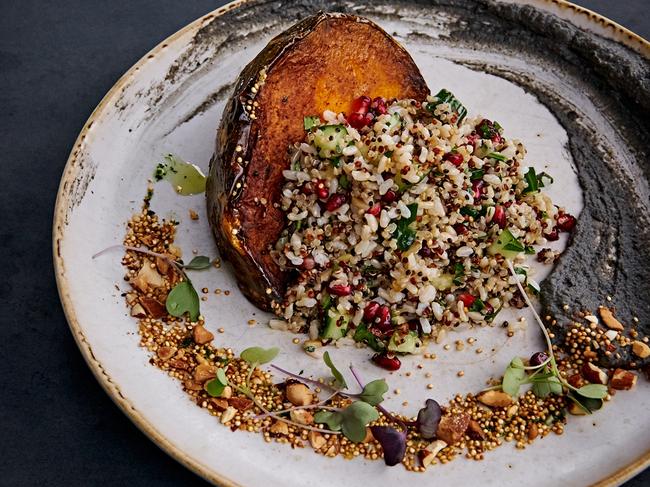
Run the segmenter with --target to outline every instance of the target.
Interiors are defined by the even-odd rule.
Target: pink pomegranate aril
[[[391,317],[390,308],[386,305],[381,305],[378,309],[374,321],[375,325],[382,330],[387,330],[391,328]]]
[[[476,200],[480,199],[483,193],[484,189],[484,184],[483,180],[477,180],[472,183],[473,194],[473,198]]]
[[[387,113],[387,109],[385,100],[381,97],[377,97],[373,99],[371,107],[378,115],[382,115]]]
[[[462,301],[464,305],[468,308],[472,306],[476,300],[476,297],[466,293],[462,293],[457,296],[459,301]]]
[[[501,228],[504,228],[506,224],[506,219],[505,210],[502,206],[498,205],[495,207],[495,211],[492,220],[495,223]]]
[[[312,270],[315,266],[315,262],[313,258],[314,257],[309,256],[304,258],[301,267],[306,270]]]
[[[319,199],[324,199],[328,198],[329,194],[329,190],[328,188],[322,180],[317,180],[316,183],[316,194]]]
[[[327,211],[332,212],[339,208],[345,203],[346,199],[345,195],[338,193],[333,193],[329,198],[325,205]]]
[[[548,241],[557,241],[559,238],[559,233],[557,228],[555,228],[549,233],[545,233],[544,236]]]
[[[384,353],[377,353],[372,357],[372,361],[377,365],[385,369],[390,371],[394,371],[398,370],[401,366],[401,362],[396,356]]]
[[[460,223],[453,225],[453,227],[454,229],[458,235],[464,235],[468,233],[468,230],[466,226]]]
[[[397,198],[397,193],[392,190],[388,190],[382,197],[382,201],[387,202],[385,203],[390,203],[394,202]]]
[[[576,224],[576,218],[568,213],[560,213],[557,217],[557,227],[562,231],[567,232],[572,231]]]
[[[356,129],[361,129],[366,126],[366,116],[363,114],[354,112],[347,117],[347,121],[349,125]]]
[[[355,99],[352,103],[351,107],[351,111],[354,113],[366,114],[370,107],[371,103],[371,99],[367,96],[362,96]]]
[[[461,165],[463,161],[463,157],[462,155],[457,153],[450,152],[444,155],[443,159],[450,162],[454,165],[457,166]]]
[[[346,296],[350,294],[351,294],[351,286],[349,285],[330,285],[329,288],[330,293],[335,295],[338,296]]]
[[[378,203],[374,205],[367,210],[367,213],[372,215],[376,217],[379,216],[379,215],[381,211],[381,205]]]
[[[369,322],[373,320],[376,316],[381,306],[380,304],[375,301],[370,301],[372,302],[368,303],[364,309],[364,313],[363,316],[364,320],[368,321]]]

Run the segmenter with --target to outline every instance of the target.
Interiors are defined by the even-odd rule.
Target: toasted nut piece
[[[637,379],[637,375],[630,371],[622,369],[616,369],[613,373],[610,383],[610,385],[613,389],[622,390],[628,390],[632,388],[636,383]]]
[[[467,431],[469,437],[474,440],[485,440],[485,434],[483,430],[478,422],[474,420],[470,420]]]
[[[219,412],[225,411],[228,408],[229,404],[227,400],[222,398],[210,398],[209,401],[210,403],[213,407],[213,409]]]
[[[314,431],[310,431],[309,436],[309,440],[311,445],[314,449],[315,450],[320,450],[327,442],[323,435],[319,433]]]
[[[146,317],[146,312],[142,305],[138,303],[131,308],[131,313],[130,313],[132,317],[142,318]]]
[[[588,413],[581,406],[576,403],[572,401],[571,401],[568,408],[569,413],[573,415],[587,415]]]
[[[437,432],[437,437],[448,444],[452,445],[461,441],[469,425],[470,418],[469,415],[463,414],[445,414],[442,418],[439,424]]]
[[[598,308],[600,315],[605,325],[610,329],[619,331],[623,331],[624,327],[614,316],[611,310],[602,306]]]
[[[426,468],[429,464],[430,465],[439,452],[446,447],[447,447],[447,443],[441,440],[436,440],[423,449],[418,452],[418,457],[422,466]]]
[[[174,368],[184,370],[188,370],[192,367],[190,365],[187,361],[181,360],[178,356],[176,357],[175,357],[169,361],[169,365]]]
[[[306,406],[312,404],[313,400],[313,395],[309,388],[305,384],[296,381],[292,381],[287,383],[285,393],[287,400],[296,406]]]
[[[585,381],[581,375],[580,373],[574,373],[567,378],[567,382],[572,386],[578,388],[583,387],[581,386],[585,385]]]
[[[221,424],[225,424],[232,420],[235,416],[237,412],[237,411],[234,407],[230,406],[228,406],[224,412],[222,413],[221,420]]]
[[[177,350],[175,347],[162,346],[158,348],[157,353],[158,357],[162,360],[167,360],[171,358],[176,354]]]
[[[151,262],[145,259],[143,264],[137,275],[132,282],[133,286],[141,291],[146,293],[151,288],[158,288],[163,286],[165,282],[161,275],[156,270],[151,267]]]
[[[205,329],[203,325],[196,325],[192,330],[194,342],[201,345],[208,343],[214,339],[214,335],[209,331]]]
[[[594,384],[607,384],[608,380],[608,375],[602,369],[590,362],[585,362],[582,367],[582,374],[587,381]]]
[[[226,399],[230,399],[232,396],[232,387],[230,386],[225,386],[221,394],[220,393],[220,397]]]
[[[208,364],[199,364],[194,370],[193,376],[195,381],[199,383],[203,383],[207,381],[216,377],[216,368]]]
[[[133,291],[126,294],[126,301],[129,306],[133,306],[138,300],[138,293]]]
[[[155,319],[163,317],[167,315],[166,307],[156,299],[145,296],[141,296],[139,299],[142,306],[145,310],[148,316]]]
[[[532,441],[533,440],[538,436],[538,427],[536,423],[531,423],[528,428],[527,434],[528,440]]]
[[[301,409],[296,410],[290,410],[290,417],[292,421],[302,424],[307,425],[313,424],[314,420],[313,415],[309,411]]]
[[[327,450],[324,455],[331,457],[335,457],[339,452],[339,444],[337,443],[333,443]]]
[[[363,440],[362,443],[369,443],[373,441],[375,439],[370,428],[368,427],[366,427],[366,435]]]
[[[198,391],[203,390],[203,386],[201,384],[197,383],[190,379],[188,379],[183,382],[185,389],[193,391]]]
[[[518,406],[516,404],[509,406],[506,412],[506,416],[509,418],[510,418],[517,414],[518,410]]]
[[[270,433],[277,435],[288,435],[289,431],[287,423],[286,423],[282,421],[277,421],[271,425],[270,430],[269,428]]]
[[[228,405],[235,407],[239,411],[245,411],[249,409],[253,406],[253,401],[247,398],[243,397],[232,397],[228,399]]]
[[[170,266],[169,260],[161,257],[156,257],[156,267],[160,274],[165,275],[168,273]]]
[[[513,403],[513,398],[505,392],[495,390],[491,390],[480,394],[477,398],[479,402],[491,407],[507,407]]]
[[[635,355],[642,359],[644,359],[650,356],[650,347],[645,343],[641,341],[637,340],[632,343],[632,350]]]

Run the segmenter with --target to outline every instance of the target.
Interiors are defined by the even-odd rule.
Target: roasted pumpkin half
[[[288,148],[304,137],[303,117],[323,113],[323,111],[346,112],[355,98],[364,95],[374,97],[423,99],[430,93],[413,59],[401,46],[376,24],[356,16],[332,13],[322,13],[303,20],[270,41],[265,48],[242,72],[224,112],[217,136],[216,149],[211,161],[206,193],[209,218],[221,255],[232,263],[241,291],[261,309],[271,309],[273,301],[281,302],[290,276],[277,265],[268,250],[277,240],[284,226],[285,218],[277,204],[283,183],[282,171],[289,165]]]

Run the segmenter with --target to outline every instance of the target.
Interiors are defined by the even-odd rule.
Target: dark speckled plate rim
[[[97,380],[115,403],[137,427],[165,452],[189,469],[212,483],[226,487],[236,487],[240,485],[188,455],[157,430],[144,414],[137,410],[122,393],[118,384],[113,381],[94,354],[91,345],[86,338],[78,320],[67,281],[65,263],[60,250],[70,204],[70,191],[79,169],[78,158],[88,132],[94,121],[101,117],[105,108],[109,106],[144,64],[150,61],[171,43],[183,35],[226,13],[250,2],[252,0],[235,0],[199,18],[167,38],[146,54],[135,64],[114,84],[91,114],[75,142],[65,166],[57,194],[53,222],[53,247],[54,267],[58,291],[64,312],[74,338],[84,358]],[[650,42],[615,22],[590,10],[563,0],[514,0],[514,2],[528,4],[551,12],[566,20],[588,20],[599,34],[622,43],[650,60]],[[646,451],[634,461],[593,485],[599,487],[620,485],[650,465],[650,451]]]

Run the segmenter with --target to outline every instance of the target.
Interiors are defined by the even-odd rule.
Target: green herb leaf
[[[551,394],[561,395],[563,391],[562,390],[562,386],[558,378],[552,374],[550,374],[550,377],[536,377],[533,383],[532,391],[536,396],[540,398],[544,398]]]
[[[220,383],[224,385],[228,385],[228,381],[227,377],[223,368],[218,368],[216,372],[216,378]]]
[[[335,379],[337,387],[345,389],[347,388],[347,384],[343,376],[333,363],[330,356],[328,351],[326,351],[323,356],[323,359],[325,363],[329,368],[333,375]]]
[[[210,267],[211,261],[209,257],[205,256],[196,256],[187,264],[183,265],[184,268],[188,270],[202,270]]]
[[[485,307],[485,303],[479,298],[476,298],[469,309],[470,311],[474,311],[478,312],[482,311]]]
[[[428,103],[426,106],[429,111],[433,113],[438,105],[442,103],[448,103],[452,110],[452,111],[456,113],[458,117],[456,123],[460,124],[465,117],[467,113],[466,108],[462,104],[452,93],[445,89],[441,89],[436,95],[438,101],[434,103]]]
[[[577,393],[584,397],[594,399],[602,399],[607,396],[608,391],[607,386],[599,384],[589,384],[578,388]]]
[[[515,357],[505,371],[502,383],[502,391],[513,397],[517,397],[518,395],[519,389],[522,383],[526,381],[526,374],[522,360],[518,357]]]
[[[403,251],[405,251],[414,243],[416,234],[414,229],[409,226],[417,219],[418,203],[413,203],[407,206],[411,212],[409,218],[400,218],[397,222],[397,227],[393,235],[397,242],[398,248]]]
[[[386,151],[385,153],[384,151],[384,156],[385,156],[390,159],[392,157],[393,151]]]
[[[458,286],[462,285],[464,276],[465,276],[465,269],[463,264],[458,262],[453,265],[454,273],[453,284],[457,285]]]
[[[491,152],[487,154],[487,157],[490,158],[500,161],[504,162],[508,160],[508,158],[502,154],[497,152]]]
[[[524,248],[524,250],[525,254],[530,255],[534,255],[536,252],[534,247],[530,245],[526,245]]]
[[[187,311],[191,321],[196,321],[200,313],[200,301],[197,293],[189,280],[185,280],[177,284],[169,293],[166,300],[166,309],[169,314],[175,317],[182,317]]]
[[[204,387],[206,391],[210,396],[215,397],[219,397],[222,393],[225,388],[226,384],[224,384],[217,379],[212,379],[206,383]]]
[[[553,184],[554,180],[550,175],[545,172],[543,172],[537,175],[538,186],[540,187],[540,188],[545,186],[544,182],[544,178],[548,179],[549,180],[549,184]]]
[[[483,169],[475,169],[470,171],[470,180],[473,181],[482,179],[485,173]]]
[[[340,431],[343,421],[343,413],[336,411],[320,411],[314,414],[314,421],[319,424],[327,424],[328,428],[333,431]]]
[[[539,190],[539,183],[534,167],[530,167],[525,176],[525,180],[528,186],[521,192],[524,194],[535,192]]]
[[[341,412],[343,419],[341,424],[343,433],[347,438],[354,442],[362,442],[366,435],[366,428],[367,424],[378,419],[379,415],[376,409],[368,403],[361,401],[356,401]]]
[[[342,188],[346,190],[350,188],[350,181],[346,174],[341,174],[343,175],[339,176],[339,186]]]
[[[308,117],[304,117],[303,122],[305,131],[310,130],[314,127],[319,125],[320,123],[320,117],[316,116],[306,116]]]
[[[334,157],[329,160],[329,161],[332,166],[336,168],[339,168],[341,164],[341,158],[339,157]]]
[[[370,332],[366,324],[362,322],[357,327],[354,334],[353,338],[356,342],[360,342],[365,343],[369,346],[374,350],[380,352],[385,349],[385,344],[379,340],[379,338]]]
[[[464,206],[459,210],[460,214],[466,216],[470,216],[476,219],[480,216],[480,211],[482,211],[471,206]]]
[[[380,404],[384,400],[383,396],[388,390],[388,386],[385,379],[379,379],[370,382],[365,385],[362,392],[359,397],[363,401],[373,406]]]
[[[603,400],[601,399],[592,398],[584,397],[577,393],[571,392],[568,396],[571,400],[579,406],[586,412],[591,415],[595,411],[601,409],[603,404]]]
[[[266,349],[259,347],[250,347],[241,352],[240,357],[247,362],[252,366],[259,365],[267,363],[271,361],[277,356],[279,352],[279,348],[275,347],[270,348]]]

